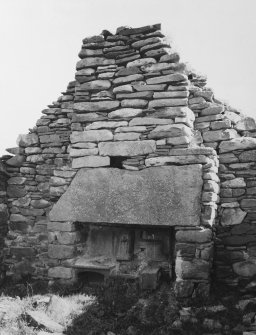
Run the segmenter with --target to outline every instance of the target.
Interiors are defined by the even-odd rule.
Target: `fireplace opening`
[[[74,263],[74,267],[78,270],[78,274],[86,281],[101,281],[105,278],[113,276],[119,276],[128,280],[139,280],[142,288],[147,289],[152,289],[156,288],[160,280],[170,282],[173,278],[173,273],[174,259],[173,255],[174,245],[174,233],[173,228],[131,226],[103,224],[103,225],[79,223],[80,233],[85,232],[84,241],[84,248],[81,255],[77,257]]]

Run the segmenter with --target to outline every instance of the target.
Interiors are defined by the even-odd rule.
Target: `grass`
[[[78,317],[78,315],[82,313],[95,301],[94,297],[81,294],[76,294],[64,297],[60,297],[59,295],[34,295],[23,298],[17,297],[11,297],[2,295],[0,298],[0,335],[38,335],[39,329],[31,326],[31,324],[26,320],[25,316],[28,311],[42,311],[53,320],[66,328],[71,324],[74,318]]]

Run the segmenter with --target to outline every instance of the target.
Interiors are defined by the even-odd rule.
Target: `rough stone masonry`
[[[8,219],[8,232],[5,237],[4,260],[7,276],[21,277],[28,274],[38,278],[71,282],[77,279],[81,271],[98,271],[106,275],[117,274],[125,276],[132,275],[140,277],[142,282],[147,282],[147,278],[156,278],[162,270],[168,273],[174,283],[176,294],[180,297],[203,296],[208,294],[211,279],[247,290],[256,286],[256,124],[254,119],[242,115],[236,110],[216,99],[212,90],[206,87],[206,78],[191,71],[181,62],[179,56],[164,39],[160,24],[137,28],[119,27],[115,35],[105,30],[100,35],[84,38],[76,67],[75,80],[69,83],[66,91],[45,110],[29,134],[18,136],[18,147],[6,150],[14,156],[2,157],[0,214],[2,227]]]

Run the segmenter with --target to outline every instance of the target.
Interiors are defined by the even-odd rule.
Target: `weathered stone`
[[[86,169],[79,170],[76,175],[67,191],[54,206],[50,214],[51,220],[89,222],[121,223],[129,224],[197,226],[200,222],[200,201],[202,182],[200,165],[181,167],[171,166],[158,168],[146,169],[138,172],[112,168]]]
[[[131,62],[127,63],[127,68],[131,67],[138,66],[138,67],[143,66],[147,64],[151,64],[156,63],[156,60],[153,58],[142,58],[135,60]]]
[[[219,159],[220,163],[234,163],[239,162],[239,159],[232,153],[229,153],[225,154],[219,154]]]
[[[144,79],[144,76],[141,74],[133,74],[135,75],[131,75],[123,77],[119,77],[114,79],[113,82],[114,85],[120,85],[133,82],[135,81],[139,81]]]
[[[20,135],[19,136],[17,139],[17,145],[22,147],[26,147],[31,146],[37,144],[38,144],[38,138],[37,134],[33,133],[30,134]]]
[[[172,53],[170,54],[169,54],[161,56],[160,61],[161,62],[168,62],[170,63],[179,62],[180,58],[179,54],[177,53]]]
[[[109,59],[101,57],[87,57],[77,62],[76,67],[77,70],[83,69],[85,68],[98,66],[102,66],[115,64],[115,60],[113,59]]]
[[[62,333],[64,331],[64,327],[58,323],[54,321],[42,311],[37,311],[33,310],[35,311],[27,311],[26,313],[26,317],[31,320],[29,321],[33,324],[36,325],[37,328],[43,328],[49,330],[51,333],[54,332]]]
[[[248,278],[252,277],[256,275],[256,260],[254,259],[250,259],[243,262],[238,262],[233,264],[233,269],[236,274],[242,277],[246,277]]]
[[[113,93],[117,94],[120,93],[129,93],[133,92],[133,89],[131,85],[127,84],[127,85],[118,86],[114,88],[113,89]]]
[[[183,279],[207,279],[209,278],[210,266],[209,262],[202,260],[198,259],[194,259],[190,261],[184,260],[182,258],[178,257],[176,260],[175,268],[175,272],[178,280]]]
[[[122,27],[118,27],[116,31],[116,34],[121,35],[130,36],[128,35],[144,34],[154,32],[161,29],[161,24],[156,24],[152,25],[145,26],[138,28]]]
[[[99,121],[106,120],[107,118],[107,116],[101,114],[93,113],[87,113],[85,114],[73,114],[72,117],[72,122],[88,122]]]
[[[199,230],[181,230],[176,232],[176,240],[179,242],[203,243],[210,242],[212,239],[212,233],[211,229],[203,229]]]
[[[89,125],[85,127],[85,130],[95,130],[103,128],[108,129],[110,129],[124,126],[128,126],[128,122],[126,121],[116,121],[118,122],[112,121],[101,121],[97,122],[94,122]]]
[[[241,188],[246,187],[246,184],[244,178],[240,177],[238,178],[237,178],[229,180],[226,181],[221,183],[221,187],[226,188]]]
[[[236,129],[239,131],[252,131],[256,130],[256,122],[254,118],[250,117],[245,117],[239,121],[235,126],[235,130]]]
[[[44,158],[43,155],[29,155],[27,158],[27,162],[35,163],[37,164],[41,162],[44,162]]]
[[[60,177],[63,178],[72,178],[76,173],[75,171],[69,170],[54,170],[54,176]]]
[[[177,99],[176,98],[172,99],[171,98],[169,99],[155,99],[149,102],[149,103],[148,107],[151,108],[171,107],[180,106],[186,106],[187,104],[187,98],[183,98]]]
[[[49,231],[67,232],[72,232],[76,230],[75,224],[72,222],[48,222],[47,229]]]
[[[129,122],[129,126],[139,126],[156,125],[162,125],[173,124],[173,120],[171,119],[162,119],[147,117],[138,117],[133,119]]]
[[[71,149],[69,155],[70,153],[70,157],[79,157],[91,155],[97,155],[99,150],[97,149],[99,148],[93,148],[91,149]]]
[[[147,106],[148,102],[147,100],[141,99],[125,99],[121,101],[121,106],[125,108],[143,108]]]
[[[256,138],[244,137],[240,137],[242,138],[236,138],[229,141],[224,141],[219,144],[220,153],[230,152],[236,150],[241,150],[252,149],[256,148]]]
[[[187,136],[177,136],[179,137],[174,137],[166,138],[166,144],[174,145],[178,145],[189,144],[191,142],[191,138]]]
[[[239,136],[236,131],[237,130],[231,129],[227,129],[223,130],[216,130],[208,131],[203,133],[203,138],[205,142],[210,142],[219,141],[228,140],[239,137]]]
[[[243,211],[239,208],[228,208],[224,209],[222,214],[221,217],[221,223],[223,226],[227,226],[241,224],[245,217],[247,213]]]
[[[9,197],[10,198],[19,198],[24,197],[27,193],[26,188],[25,190],[24,186],[18,185],[8,185],[7,190],[7,194]]]
[[[231,128],[231,121],[227,119],[225,119],[221,121],[215,121],[211,122],[211,129],[213,130],[217,130],[222,129]]]
[[[119,107],[120,103],[119,101],[98,101],[96,102],[82,102],[74,103],[74,110],[77,110],[75,111],[83,113],[90,112],[99,112],[110,111]]]
[[[146,131],[148,129],[144,126],[132,126],[130,127],[121,127],[116,129],[115,132],[115,133],[126,132],[135,132],[142,133]]]
[[[154,99],[159,99],[176,98],[187,98],[189,96],[189,92],[187,91],[169,91],[165,92],[155,92],[154,95]]]
[[[204,116],[211,115],[221,114],[224,110],[224,105],[214,105],[214,104],[211,106],[206,108],[201,111],[200,116]]]
[[[131,156],[142,155],[152,153],[156,150],[156,146],[155,141],[151,140],[147,140],[143,141],[133,141],[113,142],[105,143],[103,142],[99,143],[99,151],[100,155],[105,156]]]
[[[42,151],[43,150],[39,147],[29,147],[25,148],[25,153],[28,155],[41,153]]]
[[[109,157],[97,156],[83,156],[85,157],[74,158],[72,162],[72,168],[77,169],[75,168],[90,167],[97,167],[108,166],[110,165],[110,161]]]
[[[107,130],[103,129],[105,130],[89,130],[82,132],[73,132],[70,137],[71,143],[82,142],[95,142],[106,141],[110,141],[113,139],[113,135],[111,131]]]
[[[241,202],[241,208],[245,209],[248,208],[252,208],[250,207],[255,208],[256,206],[256,199],[242,199]]]
[[[25,160],[25,156],[21,155],[17,155],[15,156],[14,156],[6,161],[6,164],[12,166],[16,167],[20,167],[23,163]]]
[[[164,156],[148,158],[145,160],[145,164],[147,167],[154,166],[159,166],[171,164],[177,164],[181,165],[190,164],[204,164],[209,163],[208,158],[202,155],[190,155],[188,156]]]
[[[142,91],[142,92],[124,93],[120,93],[116,95],[116,98],[119,99],[144,99],[148,100],[152,98],[153,96],[153,92],[151,91]]]
[[[140,135],[141,135],[140,133],[132,132],[120,132],[122,133],[118,133],[114,135],[114,141],[136,141],[140,139]]]
[[[250,150],[242,152],[239,156],[239,160],[242,162],[255,162],[256,160],[256,150]]]
[[[174,82],[187,81],[187,76],[179,73],[174,73],[176,74],[170,74],[168,75],[155,77],[147,79],[146,81],[148,85],[153,84],[169,83]]]
[[[10,217],[10,221],[15,222],[29,222],[29,219],[26,217],[20,214],[11,214]]]
[[[106,90],[110,88],[111,86],[111,82],[108,80],[95,80],[93,81],[87,82],[82,84],[77,87],[77,91],[97,91]]]
[[[158,139],[170,137],[187,136],[189,137],[192,136],[192,132],[190,128],[183,124],[173,124],[169,125],[159,125],[152,131],[148,134],[148,138],[151,139]]]
[[[12,177],[8,179],[8,184],[11,185],[23,185],[25,183],[26,179],[25,177]]]
[[[75,247],[73,246],[61,245],[53,244],[49,244],[48,249],[48,254],[50,258],[61,259],[71,258],[74,256],[75,252]]]
[[[102,49],[88,49],[82,48],[78,55],[81,59],[85,58],[86,57],[103,56],[103,52]]]
[[[50,206],[50,204],[47,200],[43,199],[39,199],[41,200],[33,200],[31,201],[31,205],[32,207],[42,209]]]
[[[131,118],[139,116],[143,114],[143,110],[142,109],[134,108],[121,108],[123,109],[118,109],[114,111],[109,113],[108,116],[110,119],[121,118]]]
[[[140,84],[133,84],[133,89],[134,87],[135,91],[163,91],[165,89],[167,85],[166,84],[150,85],[146,85],[145,82],[141,82]]]
[[[194,289],[194,285],[193,281],[185,280],[179,280],[181,281],[176,281],[174,287],[174,292],[176,297],[179,298],[186,298],[191,297]]]

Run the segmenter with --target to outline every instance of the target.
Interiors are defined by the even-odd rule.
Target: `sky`
[[[213,89],[217,98],[222,99],[249,116],[256,116],[256,108],[254,100],[256,84],[256,21],[255,17],[256,7],[256,0],[0,0],[0,94],[1,98],[0,117],[0,155],[6,154],[5,148],[15,147],[18,135],[28,133],[28,128],[33,128],[42,111],[49,104],[57,99],[70,81],[74,80],[76,62],[83,38],[101,33],[104,28],[114,33],[117,27],[124,26],[138,27],[149,24],[162,23],[162,31],[167,37],[173,49],[178,51],[182,61],[187,62],[198,72],[208,76],[208,86]]]

